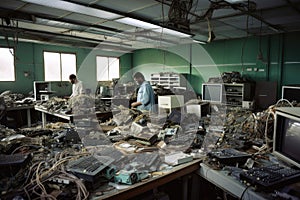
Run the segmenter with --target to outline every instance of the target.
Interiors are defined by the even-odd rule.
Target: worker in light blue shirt
[[[137,96],[137,101],[132,103],[131,106],[132,108],[136,108],[139,110],[155,111],[155,99],[154,92],[151,85],[145,79],[143,74],[139,72],[136,72],[133,77],[137,84],[140,85]]]

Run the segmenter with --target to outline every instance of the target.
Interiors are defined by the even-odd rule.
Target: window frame
[[[77,75],[77,54],[76,52],[60,51],[47,50],[43,50],[43,68],[44,72],[43,75],[44,81],[57,82],[65,82],[69,80],[62,80],[62,65],[61,54],[74,54],[75,56],[75,75]],[[56,81],[50,80],[45,80],[45,58],[44,54],[45,52],[52,53],[59,53],[60,57],[60,80]]]
[[[96,61],[96,80],[99,81],[113,81],[109,79],[107,80],[98,80],[98,68],[97,61],[97,57],[101,57],[112,58],[117,58],[119,61],[119,69],[118,73],[119,77],[117,78],[120,78],[120,57],[116,56],[110,56],[100,55],[96,55],[96,59],[95,57]],[[111,67],[108,67],[108,79],[109,77],[109,68]]]
[[[13,46],[8,46],[0,45],[0,49],[1,48],[13,49],[13,68],[14,72],[13,79],[15,80],[5,80],[1,81],[0,79],[0,82],[4,83],[2,82],[16,82],[16,48]]]

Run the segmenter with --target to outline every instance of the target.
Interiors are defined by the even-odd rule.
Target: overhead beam
[[[104,30],[119,33],[123,32],[117,29],[104,26],[96,24],[92,24],[80,21],[68,19],[59,18],[51,16],[45,14],[35,13],[31,13],[20,11],[9,10],[5,8],[0,7],[0,17],[3,18],[9,17],[10,19],[23,20],[33,22],[36,17],[59,22],[74,24],[73,25],[83,26],[101,29]]]
[[[75,3],[82,6],[87,6],[93,8],[98,9],[109,12],[115,13],[121,15],[125,17],[129,17],[132,18],[146,22],[163,27],[163,28],[167,28],[184,33],[189,34],[190,34],[189,32],[182,30],[179,29],[171,26],[168,26],[164,24],[160,24],[160,22],[155,21],[151,19],[148,19],[137,16],[131,13],[119,11],[119,10],[109,8],[95,4],[91,4],[80,2],[79,2],[72,0],[64,0],[71,3]]]
[[[68,44],[71,46],[78,46],[78,44],[90,48],[104,48],[109,49],[107,48],[123,51],[130,51],[133,49],[131,48],[127,48],[120,45],[120,46],[116,46],[115,43],[109,44],[110,42],[109,41],[92,39],[85,38],[77,36],[54,33],[44,31],[40,31],[23,28],[19,28],[15,27],[0,25],[0,33],[4,36],[11,37],[15,37],[17,34],[17,37],[25,39],[30,39],[47,42],[47,43],[64,44]]]
[[[297,6],[299,5],[296,5],[300,3],[294,3],[289,0],[286,0],[286,1],[290,6],[290,7],[298,12],[298,14],[300,14],[300,10]]]
[[[0,32],[4,33],[4,34],[8,31],[13,32],[19,34],[25,34],[23,33],[29,34],[29,33],[33,35],[45,35],[49,38],[47,39],[56,38],[60,38],[67,39],[75,41],[83,41],[92,43],[97,44],[98,43],[104,42],[104,40],[90,39],[82,37],[72,35],[68,35],[59,33],[54,33],[45,31],[33,30],[24,28],[20,28],[11,26],[0,25]]]

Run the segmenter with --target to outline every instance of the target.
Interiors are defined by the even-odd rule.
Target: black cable
[[[196,13],[198,5],[198,0],[196,0],[196,3],[194,4],[195,6],[193,13]]]
[[[238,199],[243,200],[243,198],[246,192],[250,187],[251,186],[247,186],[244,190],[240,198]]]
[[[245,45],[249,35],[249,14],[247,14],[246,25],[246,32],[247,34],[242,46],[241,57],[242,70],[244,70],[244,59],[243,61],[244,57],[244,53]],[[250,1],[248,0],[248,12],[249,10],[249,5]]]

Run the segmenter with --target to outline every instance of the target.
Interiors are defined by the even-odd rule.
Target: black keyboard
[[[25,167],[30,161],[32,157],[30,154],[12,154],[8,155],[4,154],[0,154],[0,177],[2,176],[6,176],[9,174],[16,174],[21,169]]]
[[[227,165],[235,165],[238,163],[245,163],[249,157],[250,159],[252,155],[245,152],[242,152],[235,149],[229,148],[227,149],[219,149],[213,150],[207,154],[209,155],[208,156],[213,159],[220,162],[221,163]]]
[[[285,186],[300,181],[300,170],[278,165],[272,165],[268,166],[259,168],[253,168],[245,172],[242,172],[240,175],[241,180],[252,185],[256,187],[257,190],[271,190]]]
[[[30,159],[30,155],[28,154],[11,154],[7,155],[3,154],[0,154],[0,168],[2,168],[8,166],[17,165],[15,166],[20,165],[22,165],[27,161]]]
[[[134,136],[134,137],[137,141],[138,142],[143,143],[143,141],[146,145],[150,145],[149,146],[154,144],[157,140],[158,137],[157,134],[150,133],[146,132],[141,132],[143,133],[140,133]]]
[[[109,167],[109,165],[115,160],[107,156],[96,156],[98,157],[92,156],[86,156],[72,162],[67,165],[67,170],[73,173],[77,176],[85,180],[93,182],[100,177],[104,177],[111,178],[111,176],[115,173],[114,169]]]

